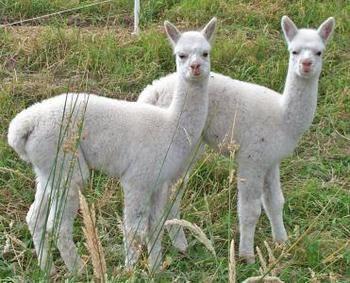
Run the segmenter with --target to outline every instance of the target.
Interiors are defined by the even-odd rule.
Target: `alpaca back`
[[[156,179],[168,179],[172,173],[176,175],[198,141],[206,119],[208,106],[207,89],[207,78],[194,79],[188,78],[187,67],[180,66],[185,69],[183,74],[174,76],[177,86],[174,93],[177,102],[173,108],[164,109],[149,105],[117,100],[84,93],[69,93],[45,100],[24,110],[12,123],[17,127],[11,127],[9,133],[9,141],[24,158],[38,168],[45,167],[45,171],[49,171],[48,165],[54,162],[56,152],[64,156],[67,143],[79,142],[79,147],[89,167],[101,170],[113,176],[144,179],[145,183],[152,183]],[[194,52],[202,45],[205,50],[209,50],[210,46],[204,35],[198,32],[189,32],[181,35],[180,44],[176,45],[179,51],[179,45],[185,45],[189,42],[198,42]],[[69,141],[60,141],[65,137]]]
[[[273,127],[278,121],[281,95],[274,91],[265,87],[251,83],[235,80],[223,75],[212,72],[210,76],[208,85],[209,107],[207,122],[204,132],[204,137],[207,143],[216,148],[225,141],[226,137],[234,137],[235,142],[241,143],[248,139],[249,132],[253,131],[252,125],[257,129],[262,128],[268,121]],[[156,105],[165,108],[169,106],[175,89],[175,76],[172,74],[155,81],[143,90],[138,99],[138,103],[147,103]]]

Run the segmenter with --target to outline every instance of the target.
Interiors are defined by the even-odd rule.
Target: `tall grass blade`
[[[235,244],[234,239],[231,240],[230,249],[229,266],[229,283],[236,283],[236,269],[235,252]]]
[[[214,248],[211,242],[207,237],[205,234],[197,225],[185,220],[173,219],[165,221],[165,225],[178,225],[188,229],[188,230],[192,232],[195,237],[212,253],[215,258],[216,258],[216,253]]]
[[[96,224],[96,220],[94,204],[89,208],[86,200],[82,193],[79,191],[80,208],[82,212],[83,220],[84,225],[83,230],[86,240],[86,245],[90,254],[92,262],[94,275],[100,282],[105,282],[107,271],[105,257],[103,249],[101,243],[99,239]]]

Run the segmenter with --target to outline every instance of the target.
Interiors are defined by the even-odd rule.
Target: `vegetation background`
[[[300,240],[287,254],[285,249],[272,244],[269,223],[263,214],[256,230],[256,243],[267,256],[263,241],[267,239],[276,256],[285,253],[276,270],[280,278],[286,282],[350,282],[350,48],[350,1],[282,0],[250,1],[226,0],[141,1],[141,33],[139,37],[131,35],[133,24],[133,0],[116,0],[16,26],[0,28],[0,246],[0,281],[9,282],[39,281],[44,277],[37,266],[31,238],[25,222],[25,216],[34,197],[35,179],[30,166],[22,161],[7,145],[7,130],[10,120],[23,109],[38,101],[68,91],[84,91],[122,99],[135,100],[142,89],[153,80],[175,70],[171,49],[164,34],[162,24],[166,18],[184,30],[202,26],[213,16],[217,16],[219,20],[215,45],[212,55],[212,69],[237,79],[260,84],[282,92],[287,69],[288,54],[280,26],[280,20],[283,15],[289,15],[299,27],[316,27],[329,16],[335,16],[337,26],[324,57],[324,66],[320,81],[317,113],[311,128],[303,137],[293,155],[282,162],[281,177],[286,199],[285,222],[290,238],[287,249],[301,236]],[[217,254],[216,258],[188,232],[189,248],[186,256],[176,252],[165,236],[164,271],[154,277],[154,281],[228,282],[228,257],[231,238],[238,240],[235,181],[230,182],[230,174],[236,169],[233,162],[208,150],[205,160],[199,163],[192,177],[182,204],[183,218],[198,225],[212,241]],[[106,256],[108,280],[113,282],[138,279],[149,280],[144,259],[134,273],[126,273],[122,267],[123,262],[122,235],[117,225],[122,213],[122,196],[118,181],[95,171],[91,183],[84,193],[90,203],[94,203],[97,211],[97,225]],[[0,5],[0,22],[5,24],[58,11],[87,5],[93,1],[77,0],[1,0]],[[259,274],[260,261],[252,265],[246,265],[236,262],[238,283],[250,276]],[[84,259],[89,258],[81,228],[82,219],[78,217],[74,238]],[[86,281],[92,280],[91,268],[80,278],[69,277],[62,262],[58,261],[59,272],[53,279],[60,281],[64,279]]]

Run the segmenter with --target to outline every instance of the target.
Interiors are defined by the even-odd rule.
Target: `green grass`
[[[7,235],[11,240],[12,246],[9,254],[0,258],[0,279],[11,282],[27,280],[38,281],[44,277],[37,266],[30,235],[25,222],[25,215],[33,199],[35,185],[33,171],[7,146],[6,139],[8,124],[16,114],[33,103],[66,91],[87,91],[111,97],[135,100],[139,92],[154,79],[174,71],[175,67],[170,47],[162,30],[163,19],[169,19],[184,29],[203,26],[214,14],[220,19],[212,59],[212,70],[243,80],[254,82],[281,91],[285,80],[288,53],[280,30],[280,17],[287,13],[299,27],[316,27],[329,16],[336,17],[337,27],[327,51],[320,83],[317,113],[311,128],[302,138],[294,154],[282,162],[281,177],[286,199],[284,218],[290,238],[289,246],[313,224],[308,233],[280,263],[280,278],[288,282],[308,282],[312,279],[310,268],[322,282],[330,282],[330,272],[337,282],[350,282],[350,245],[338,251],[350,239],[350,149],[349,144],[350,122],[350,58],[348,50],[350,43],[350,5],[345,1],[251,1],[195,0],[142,1],[141,37],[132,37],[132,1],[121,0],[84,9],[19,27],[0,29],[0,184],[0,248],[4,245]],[[217,260],[188,233],[190,246],[187,255],[178,254],[171,246],[167,235],[164,242],[165,258],[169,264],[167,269],[155,277],[155,281],[227,282],[229,233],[238,241],[235,185],[229,186],[230,161],[209,151],[208,157],[191,180],[183,202],[183,218],[199,225],[213,242],[218,256]],[[137,279],[149,280],[144,258],[135,273],[131,275],[123,271],[122,235],[117,220],[122,214],[122,195],[117,181],[95,171],[92,185],[84,191],[90,203],[96,204],[99,231],[106,256],[109,279],[114,282]],[[10,1],[0,2],[0,13],[3,23],[42,15],[60,10],[84,5],[93,1],[58,0]],[[266,255],[263,240],[272,241],[268,219],[263,215],[256,231],[256,243]],[[259,264],[247,266],[237,262],[238,282],[249,276],[258,274]],[[77,219],[75,239],[82,255],[87,255],[81,228],[81,219]],[[69,278],[62,262],[58,261],[59,272],[57,279]],[[335,252],[334,259],[327,263],[322,261]],[[90,272],[79,279],[84,281],[92,278]],[[325,212],[314,221],[329,201]],[[280,249],[275,247],[274,251],[278,256]]]

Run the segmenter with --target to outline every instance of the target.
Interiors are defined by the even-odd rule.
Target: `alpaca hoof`
[[[155,274],[160,272],[161,271],[163,266],[162,262],[158,261],[155,263],[149,263],[148,269],[151,274]]]
[[[81,275],[83,273],[85,266],[84,262],[81,260],[78,262],[77,263],[73,271],[71,272],[77,275]]]
[[[280,239],[282,238],[278,239],[276,239],[273,241],[277,244],[284,244],[288,241],[288,237],[286,238]]]
[[[247,264],[254,264],[255,262],[255,256],[253,255],[240,255],[239,257],[241,261]]]
[[[248,264],[254,264],[255,262],[255,257],[253,256],[247,256],[249,257],[245,257],[245,262]]]
[[[128,273],[132,272],[134,270],[135,262],[131,262],[128,260],[126,260],[124,264],[124,267],[127,272]]]
[[[51,277],[55,276],[58,272],[55,266],[52,265],[52,266],[49,273],[50,277]]]
[[[276,235],[273,237],[275,242],[279,244],[283,244],[288,240],[288,236],[286,232],[284,232],[277,236]]]
[[[184,230],[179,230],[176,235],[171,237],[172,243],[175,248],[181,253],[186,253],[186,252],[188,248],[188,243],[185,235],[183,231]]]
[[[180,253],[185,254],[187,253],[188,245],[187,241],[185,240],[186,241],[182,241],[174,244],[174,246]]]

